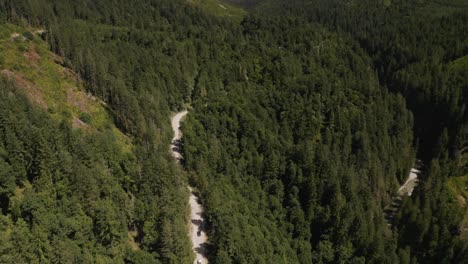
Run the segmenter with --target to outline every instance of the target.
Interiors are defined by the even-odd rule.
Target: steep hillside
[[[2,99],[0,103],[0,203],[1,207],[0,222],[0,263],[33,263],[37,262],[56,263],[159,263],[158,246],[148,251],[148,247],[159,244],[157,237],[150,237],[153,232],[159,233],[156,223],[165,223],[159,215],[164,209],[158,205],[161,200],[156,194],[151,195],[153,200],[143,199],[139,187],[143,165],[138,160],[137,148],[132,144],[131,139],[116,128],[111,114],[105,103],[85,92],[82,82],[77,74],[63,66],[63,59],[52,53],[48,44],[40,38],[48,33],[41,30],[10,25],[0,25],[0,95]],[[181,230],[185,230],[183,201],[179,208]],[[180,261],[185,262],[184,255],[180,254]],[[187,244],[187,254],[191,247]]]
[[[48,33],[40,29],[27,29],[12,25],[5,25],[0,27],[0,67],[3,78],[12,81],[16,86],[32,103],[45,110],[55,119],[59,121],[64,120],[71,122],[73,128],[79,128],[86,132],[93,133],[109,131],[115,136],[119,145],[129,151],[131,146],[130,139],[117,129],[114,124],[111,116],[106,109],[106,104],[90,94],[86,93],[79,76],[69,69],[63,66],[63,58],[52,53],[48,44],[39,37]]]

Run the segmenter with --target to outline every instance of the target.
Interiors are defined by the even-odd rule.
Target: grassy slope
[[[13,80],[30,101],[45,109],[53,119],[71,121],[73,129],[80,130],[84,133],[107,133],[111,131],[114,136],[115,142],[123,152],[133,156],[133,146],[130,138],[117,129],[111,116],[106,109],[105,103],[86,93],[82,81],[75,73],[61,65],[62,59],[50,51],[49,45],[35,33],[31,41],[23,37],[23,32],[34,32],[38,29],[28,29],[3,23],[0,27],[0,74],[9,79]],[[25,188],[17,188],[13,199],[20,202],[23,198],[25,189],[32,188],[30,182],[25,182]],[[135,234],[129,233],[127,244],[134,250],[138,250],[139,246],[134,240]]]
[[[83,130],[88,133],[94,133],[112,130],[118,143],[124,150],[131,151],[131,140],[116,128],[111,117],[107,111],[104,103],[86,93],[79,77],[73,72],[61,65],[63,59],[50,52],[49,45],[36,34],[32,40],[24,38],[22,33],[29,32],[35,32],[35,29],[27,29],[12,25],[0,25],[0,71],[2,75],[14,80],[29,99],[48,111],[54,119],[66,119],[71,121],[74,128]],[[15,33],[20,35],[15,37]]]

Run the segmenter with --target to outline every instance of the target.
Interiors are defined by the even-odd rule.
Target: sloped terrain
[[[122,147],[130,148],[130,139],[115,128],[112,118],[107,111],[104,103],[85,91],[83,84],[78,75],[69,69],[62,66],[64,60],[50,51],[49,45],[40,38],[38,29],[27,29],[11,25],[6,25],[1,27],[0,41],[1,45],[0,54],[0,69],[3,77],[13,82],[21,93],[25,95],[31,102],[43,109],[48,111],[51,116],[57,120],[65,119],[71,121],[73,128],[80,128],[85,131],[92,132],[111,130]]]
[[[63,59],[52,53],[47,43],[40,38],[46,33],[40,30],[9,25],[0,25],[0,165],[0,263],[7,263],[148,263],[158,263],[158,249],[153,249],[148,254],[148,245],[157,243],[157,238],[151,236],[152,232],[160,232],[154,222],[165,223],[158,215],[163,209],[158,206],[158,195],[150,194],[153,200],[142,201],[137,184],[142,177],[142,165],[138,160],[136,149],[130,138],[116,128],[112,115],[105,103],[86,92],[79,76],[63,66]],[[179,210],[181,215],[180,226],[184,228],[183,217],[184,211],[182,205]],[[146,217],[145,209],[152,213]],[[171,235],[173,231],[168,231],[167,235]]]

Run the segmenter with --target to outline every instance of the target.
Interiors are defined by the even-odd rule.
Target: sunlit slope
[[[116,128],[110,115],[106,109],[105,103],[85,92],[84,88],[79,76],[67,68],[63,66],[64,62],[62,58],[50,52],[48,44],[40,36],[47,33],[39,29],[27,29],[11,25],[0,25],[0,67],[1,75],[13,81],[17,86],[28,98],[31,102],[48,111],[54,119],[68,119],[72,124],[73,128],[89,132],[94,132],[110,130],[114,133],[119,143],[128,150],[130,146],[130,140]]]

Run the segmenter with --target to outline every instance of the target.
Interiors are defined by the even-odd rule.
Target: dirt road
[[[205,230],[205,221],[203,217],[203,209],[198,196],[193,188],[189,186],[188,189],[190,193],[189,201],[191,212],[191,219],[189,235],[191,239],[192,243],[192,247],[196,257],[193,263],[196,264],[200,263],[204,264],[208,263],[206,256],[207,236]],[[180,123],[184,116],[188,114],[187,110],[180,112],[173,116],[171,122],[174,135],[171,145],[171,152],[173,156],[179,163],[183,158],[181,151],[182,146],[181,141],[182,134],[180,130]]]
[[[398,192],[398,195],[401,196],[406,195],[411,196],[413,191],[416,186],[418,182],[417,174],[421,173],[420,172],[420,171],[414,168],[412,168],[409,176],[405,183],[401,186]]]

